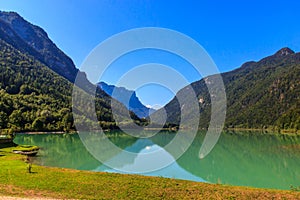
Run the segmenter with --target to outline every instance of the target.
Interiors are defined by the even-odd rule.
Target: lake
[[[171,178],[213,183],[217,183],[242,186],[249,186],[263,188],[286,189],[290,189],[291,186],[295,187],[300,186],[300,136],[292,135],[267,134],[255,132],[223,132],[218,142],[212,151],[204,159],[199,159],[199,152],[205,133],[199,132],[192,144],[181,157],[168,166],[155,171],[142,173],[144,175],[167,177]],[[163,132],[148,138],[138,138],[119,132],[112,132],[107,134],[110,141],[120,148],[128,152],[133,152],[134,157],[125,160],[122,151],[111,153],[109,149],[101,148],[101,155],[107,155],[106,160],[113,160],[120,161],[117,169],[111,168],[103,164],[92,156],[87,150],[80,139],[79,134],[42,134],[38,135],[18,134],[13,142],[19,144],[38,145],[41,149],[38,155],[35,159],[35,163],[42,165],[83,170],[124,173],[133,173],[131,169],[143,164],[143,155],[148,152],[160,150],[160,156],[152,164],[161,160],[174,158],[164,147],[174,138],[175,133]],[[152,163],[145,163],[148,165]]]

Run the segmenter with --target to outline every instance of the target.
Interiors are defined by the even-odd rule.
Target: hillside
[[[222,74],[227,96],[227,110],[225,128],[268,128],[280,130],[281,129],[300,129],[300,64],[300,53],[295,53],[288,48],[283,48],[273,55],[265,58],[257,62],[248,62],[244,64],[238,69]],[[212,76],[190,84],[194,89],[199,100],[201,99],[200,108],[200,128],[207,128],[210,120],[210,97],[205,82],[209,83]],[[168,122],[178,124],[180,120],[180,110],[178,102],[175,98],[165,106],[168,114]],[[187,92],[185,87],[176,94],[184,97]]]
[[[0,129],[9,129],[12,131],[33,130],[37,131],[48,130],[69,130],[73,129],[73,125],[71,112],[70,95],[72,85],[66,80],[60,77],[50,70],[44,65],[33,58],[20,52],[2,40],[0,40],[0,73],[1,71],[0,82],[1,93],[0,100]]]
[[[111,85],[109,85],[104,82],[100,82],[99,84],[98,82],[98,86],[109,95],[116,99],[125,105],[130,111],[134,112],[137,116],[141,118],[145,118],[149,116],[149,114],[153,113],[156,110],[152,109],[151,109],[142,104],[136,95],[136,92],[131,90],[129,90],[123,87],[118,87]]]
[[[53,72],[49,68],[38,61],[33,57],[22,53],[0,39],[0,70],[1,74],[0,79],[0,129],[12,131],[65,131],[74,130],[73,117],[71,99],[73,84],[67,80]],[[98,118],[101,122],[104,128],[116,128],[110,107],[110,97],[105,98],[97,98],[96,101]],[[128,112],[126,108],[120,105],[118,113]],[[83,108],[73,108],[75,109],[85,111]],[[81,119],[87,123],[90,119]],[[84,96],[84,91],[78,94]]]
[[[81,107],[76,107],[72,108],[72,94],[73,86],[72,82],[75,78],[77,73],[80,73],[80,77],[86,84],[84,90],[90,92],[94,86],[86,79],[85,75],[76,69],[71,59],[64,54],[48,37],[45,31],[38,27],[33,25],[26,21],[16,13],[12,12],[0,12],[0,70],[1,74],[0,79],[0,130],[12,132],[17,131],[69,131],[75,129],[73,121],[73,113],[77,114],[81,123],[90,125],[92,123],[89,117],[84,117],[83,114],[95,112],[91,108]],[[117,126],[111,110],[111,104],[115,105],[116,116],[123,122],[130,121],[126,107],[112,98],[100,89],[97,89],[95,105],[98,120],[104,129],[115,129]],[[83,90],[78,89],[78,95],[89,98]],[[132,117],[138,121],[138,118],[132,113],[130,113]]]
[[[22,18],[21,16],[14,12],[4,12],[0,11],[0,35],[3,40],[17,49],[24,53],[27,53],[31,55],[41,62],[47,65],[51,69],[60,75],[64,77],[72,82],[74,82],[76,76],[78,71],[75,67],[73,61],[58,48],[49,38],[46,32],[41,28],[30,23]]]

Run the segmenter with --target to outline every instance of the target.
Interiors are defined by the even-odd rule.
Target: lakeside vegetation
[[[236,132],[240,131],[247,132],[247,131],[252,132],[257,132],[268,133],[272,133],[289,134],[300,134],[300,130],[294,129],[284,129],[268,128],[230,128],[226,127],[225,129],[224,127],[224,131],[231,131]]]
[[[34,165],[32,167],[32,173],[28,173],[24,156],[9,153],[11,149],[9,147],[0,149],[0,195],[23,197],[32,197],[39,198],[46,197],[59,198],[82,199],[151,199],[217,199],[295,199],[300,198],[300,193],[296,191],[286,191],[276,190],[258,189],[243,187],[239,187],[215,184],[202,183],[171,179],[156,177],[150,177],[135,175],[127,175],[111,173],[92,172],[66,169],[45,167]]]

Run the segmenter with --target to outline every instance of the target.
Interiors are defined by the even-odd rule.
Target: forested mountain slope
[[[72,94],[73,84],[64,78],[60,76],[38,61],[33,57],[22,53],[0,39],[0,94],[0,129],[8,129],[11,131],[63,131],[74,130],[71,96]],[[101,121],[101,125],[105,128],[117,128],[110,108],[111,104],[111,97],[104,98],[100,97],[96,99],[96,107],[98,119]],[[121,115],[129,111],[123,105],[119,103],[117,113]],[[87,110],[74,108],[84,113],[95,112],[94,110]],[[86,122],[90,119],[82,117],[82,120]],[[85,95],[83,91],[78,95]]]
[[[78,73],[86,84],[83,89],[89,93],[96,87],[88,81],[83,73],[76,69],[71,59],[62,52],[48,37],[46,32],[42,29],[26,21],[16,13],[12,12],[4,12],[0,11],[0,90],[1,94],[0,99],[0,130],[5,131],[63,131],[74,130],[72,106],[71,98],[72,98],[73,83]],[[97,117],[102,127],[106,129],[110,129],[117,128],[111,109],[111,101],[115,106],[116,114],[118,118],[126,121],[130,121],[128,111],[125,106],[113,99],[98,87],[96,95],[96,107]],[[83,116],[87,113],[95,112],[96,109],[80,107],[82,108],[73,108],[80,117],[80,122],[89,124],[91,119]],[[81,90],[78,95],[88,95]],[[138,121],[138,118],[132,113],[130,113],[132,117]]]
[[[285,129],[300,129],[300,53],[296,53],[288,48],[283,48],[273,55],[265,58],[257,62],[247,62],[237,69],[226,73],[221,74],[225,85],[227,100],[227,113],[225,127],[232,128],[262,128]],[[207,89],[206,82],[208,84],[213,75],[191,84],[194,89],[199,100],[200,112],[200,128],[207,128],[210,120],[210,96]],[[178,102],[175,98],[165,106],[168,114],[168,123],[180,123],[180,110]],[[177,93],[184,96],[186,88],[184,88]]]

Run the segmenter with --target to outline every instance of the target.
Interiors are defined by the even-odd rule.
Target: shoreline
[[[24,161],[25,156],[1,152],[4,156],[0,157],[0,172],[3,174],[9,171],[9,179],[4,176],[0,176],[0,199],[5,196],[29,199],[123,199],[150,199],[181,199],[185,198],[190,199],[221,199],[249,199],[299,199],[300,193],[295,191],[289,190],[267,189],[242,186],[236,186],[221,184],[216,184],[197,182],[167,178],[148,176],[102,172],[94,172],[36,165],[32,167],[33,173],[26,173],[26,164]]]
[[[31,131],[29,132],[19,132],[15,133],[16,135],[20,134],[20,135],[24,134],[31,135],[36,135],[51,134],[70,134],[79,133],[76,131],[72,132],[56,131],[39,131],[35,132]]]
[[[224,127],[223,131],[230,131],[237,132],[239,131],[244,132],[242,131],[247,132],[261,132],[266,133],[281,134],[296,135],[300,134],[300,130],[286,129],[277,130],[267,129],[251,128],[227,128],[225,129]]]
[[[239,132],[254,132],[269,133],[273,134],[292,135],[298,135],[300,134],[300,130],[285,129],[279,130],[281,131],[269,129],[243,128],[224,128],[222,131],[228,132],[226,131]],[[14,134],[26,134],[30,135],[47,134],[76,134],[79,132],[77,131],[66,132],[62,131],[29,131],[27,132],[17,132]],[[175,132],[177,131],[173,129],[163,128],[164,129],[158,128],[145,128],[144,131],[156,131],[160,130],[161,131],[166,131]],[[117,131],[121,131],[123,130],[113,129],[111,130],[101,130],[104,132]],[[207,129],[198,129],[198,131],[207,131]],[[187,131],[190,129],[183,129]]]

